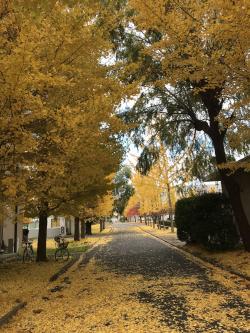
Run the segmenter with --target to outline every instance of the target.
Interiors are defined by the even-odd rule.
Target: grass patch
[[[69,242],[68,246],[68,249],[70,253],[70,255],[73,254],[82,253],[88,250],[90,246],[94,243],[96,239],[95,237],[98,237],[100,234],[100,228],[99,224],[94,224],[96,225],[92,225],[92,235],[94,236],[88,236],[84,239],[82,239],[79,241],[74,241],[73,237],[68,237],[65,239]],[[57,249],[57,245],[54,239],[47,239],[47,245],[46,243],[47,251],[47,256],[50,257],[54,257],[55,253]],[[37,249],[37,238],[35,241],[34,239],[32,244],[35,255],[36,255]],[[23,248],[20,252],[20,253],[22,257],[23,252]]]
[[[199,255],[208,259],[208,260],[216,262],[222,265],[226,268],[233,270],[249,277],[250,277],[250,253],[245,251],[244,249],[238,249],[227,251],[209,251],[199,245],[186,245],[182,248],[190,252]]]
[[[74,241],[73,238],[67,238],[68,243],[69,241],[68,248],[70,254],[81,253],[85,252],[89,247],[90,245],[88,240],[87,239],[83,239],[79,241]],[[47,256],[52,257],[50,256],[54,256],[56,249],[57,251],[57,246],[55,241],[52,239],[48,239],[47,242]],[[34,240],[33,242],[33,246],[34,252],[36,255],[37,247],[37,240]]]

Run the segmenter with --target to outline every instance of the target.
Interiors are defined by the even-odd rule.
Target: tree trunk
[[[43,208],[39,211],[39,226],[38,239],[37,254],[36,261],[38,262],[43,261],[47,261],[46,250],[47,231],[47,227],[48,209],[48,204],[46,203]]]
[[[14,253],[17,253],[17,232],[18,226],[17,217],[18,211],[18,207],[16,204],[15,209],[15,216],[14,231]]]
[[[102,232],[103,228],[103,220],[101,219],[99,220],[100,228],[100,232]]]
[[[250,251],[250,225],[243,207],[240,194],[240,188],[239,184],[235,180],[233,175],[229,175],[230,170],[224,169],[219,169],[219,175],[220,173],[221,180],[225,187],[230,201],[231,203],[234,214],[240,235],[243,242],[244,246],[247,251]],[[213,138],[213,142],[215,150],[217,164],[226,163],[226,156],[224,148],[223,139],[217,137]]]
[[[79,217],[75,217],[74,224],[74,241],[79,241],[80,239],[80,221]]]
[[[4,225],[0,224],[0,251],[3,247],[3,226]]]
[[[153,216],[153,228],[155,228],[156,220],[155,216]]]
[[[156,217],[158,218],[159,227],[160,231],[162,227],[161,223],[161,219],[160,216]]]
[[[81,238],[85,238],[86,234],[86,225],[84,220],[82,220],[81,223]]]
[[[228,162],[227,161],[224,144],[224,138],[226,134],[226,130],[222,131],[217,118],[220,113],[222,109],[222,104],[220,99],[222,91],[222,87],[216,87],[218,88],[210,89],[205,91],[201,91],[200,94],[202,100],[208,111],[210,122],[210,126],[204,121],[200,122],[198,121],[199,124],[198,129],[196,125],[196,130],[202,130],[209,135],[212,141],[214,146],[217,165]],[[235,180],[235,175],[229,175],[230,170],[224,169],[218,169],[221,179],[221,180],[226,189],[229,199],[231,203],[234,214],[240,235],[246,250],[250,252],[250,223],[248,220],[242,204],[240,193],[240,187]]]
[[[86,222],[86,234],[88,235],[92,235],[92,229],[91,231],[92,223],[93,222]]]
[[[221,179],[225,178],[223,182],[228,193],[229,198],[232,206],[238,227],[240,235],[242,239],[244,246],[247,251],[250,251],[250,226],[242,204],[240,193],[240,186],[229,176],[225,176]]]

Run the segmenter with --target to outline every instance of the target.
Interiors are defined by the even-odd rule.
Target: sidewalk
[[[245,251],[242,249],[237,249],[229,251],[209,251],[201,246],[196,244],[192,245],[188,245],[184,242],[178,240],[176,232],[172,233],[170,229],[159,229],[148,226],[141,224],[140,227],[143,230],[178,248],[206,262],[237,276],[250,282],[250,253]]]
[[[177,238],[176,229],[176,227],[174,233],[172,233],[170,228],[166,229],[161,229],[154,228],[150,226],[144,225],[146,224],[141,224],[140,227],[142,229],[147,232],[148,232],[157,237],[158,237],[174,246],[178,247],[182,247],[186,245],[186,243],[181,241]]]

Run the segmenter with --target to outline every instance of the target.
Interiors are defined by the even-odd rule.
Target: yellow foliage
[[[139,0],[129,0],[130,7],[136,10],[135,22],[137,27],[142,31],[149,28],[158,30],[162,33],[163,37],[160,41],[147,48],[147,52],[160,60],[163,66],[165,77],[173,83],[179,82],[180,78],[184,81],[200,82],[206,78],[206,85],[201,88],[212,88],[224,85],[225,80],[232,83],[226,87],[225,94],[233,94],[239,91],[239,85],[245,89],[248,85],[249,73],[249,58],[246,57],[249,49],[250,31],[250,25],[249,16],[250,6],[249,1],[244,0],[240,0],[232,2],[221,0],[211,0],[205,1],[193,0],[184,2],[179,0],[176,1],[154,0],[143,2]]]
[[[122,129],[121,123],[114,117],[114,108],[119,102],[119,87],[107,74],[108,68],[101,64],[100,58],[109,50],[110,45],[104,37],[105,33],[101,28],[97,28],[95,24],[96,15],[100,9],[97,1],[76,2],[69,7],[66,1],[52,1],[48,2],[3,0],[0,10],[0,117],[1,126],[0,139],[1,143],[0,154],[1,167],[0,174],[0,186],[7,201],[24,206],[27,214],[37,214],[37,207],[47,201],[51,210],[55,209],[77,213],[78,205],[89,198],[103,195],[109,187],[108,175],[117,169],[122,150],[112,135]]]
[[[129,59],[127,67],[121,62],[121,78],[127,77],[138,78],[133,83],[134,90],[130,95],[135,96],[143,85],[145,90],[157,88],[168,96],[172,97],[179,106],[180,110],[176,114],[188,116],[180,122],[188,129],[188,123],[198,131],[203,131],[211,138],[214,146],[217,138],[226,143],[234,150],[246,155],[249,148],[250,131],[249,126],[249,93],[250,65],[249,49],[250,31],[250,2],[246,0],[231,1],[219,0],[209,0],[205,1],[195,0],[184,1],[180,0],[150,0],[146,1],[134,0],[128,0],[128,6],[131,13],[126,24],[134,27],[131,32],[137,42],[140,55],[137,60]],[[190,107],[197,97],[202,102],[200,106]],[[176,95],[176,91],[183,86],[184,95]],[[180,118],[173,116],[175,124],[179,124]],[[154,74],[153,63],[158,69],[158,75]],[[145,64],[147,58],[152,60],[149,65]],[[224,159],[216,153],[218,160]],[[158,38],[150,38],[155,33]],[[171,112],[167,115],[171,118]]]
[[[249,304],[249,294],[246,290],[244,281],[235,280],[227,273],[190,258],[193,262],[188,263],[201,270],[202,274],[198,274],[189,269],[188,274],[182,276],[183,267],[178,268],[171,274],[157,274],[149,278],[135,272],[131,274],[121,274],[116,267],[112,269],[99,259],[92,258],[87,264],[79,265],[77,262],[67,274],[61,277],[55,282],[48,284],[48,278],[56,267],[48,263],[37,265],[25,265],[25,270],[17,266],[6,269],[0,277],[1,281],[0,290],[3,296],[4,304],[8,296],[14,301],[16,296],[28,301],[27,307],[21,311],[6,325],[2,329],[3,333],[32,330],[34,333],[49,332],[54,329],[58,332],[73,332],[86,333],[93,332],[146,333],[179,333],[183,331],[182,323],[188,332],[207,331],[214,333],[218,333],[218,330],[225,331],[236,330],[243,331],[248,327],[245,319],[239,314],[243,308]],[[112,256],[125,259],[122,250],[117,254],[113,248],[108,246],[113,237],[116,244],[119,240],[112,233],[102,238],[105,248],[100,248],[99,251],[105,251],[105,258]],[[127,230],[133,234],[134,240],[148,241],[148,236],[140,230],[132,227]],[[226,293],[230,295],[229,300],[242,300],[236,304],[240,308],[224,306]],[[148,258],[147,263],[153,272],[155,263]],[[56,286],[61,286],[62,290],[55,292],[49,291]],[[167,267],[171,267],[172,256],[170,258]],[[31,283],[27,283],[27,273]],[[63,318],[63,324],[58,318]],[[166,252],[170,251],[166,246]],[[14,279],[9,279],[10,275]],[[35,310],[40,310],[36,314]],[[11,281],[15,281],[15,285]]]
[[[159,159],[146,176],[136,173],[133,178],[132,181],[135,191],[134,195],[130,198],[127,206],[125,212],[125,216],[129,210],[139,203],[141,208],[139,210],[141,215],[159,212],[163,211],[172,212],[174,208],[176,200],[176,196],[174,188],[172,184],[172,180],[169,179],[169,169],[168,160],[165,152],[161,150]]]
[[[108,193],[99,199],[97,203],[97,207],[94,210],[96,216],[99,217],[107,217],[112,215],[114,199],[112,193]]]

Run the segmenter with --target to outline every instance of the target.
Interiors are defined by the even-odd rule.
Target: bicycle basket
[[[55,242],[59,243],[61,238],[60,236],[55,236],[54,239]]]

